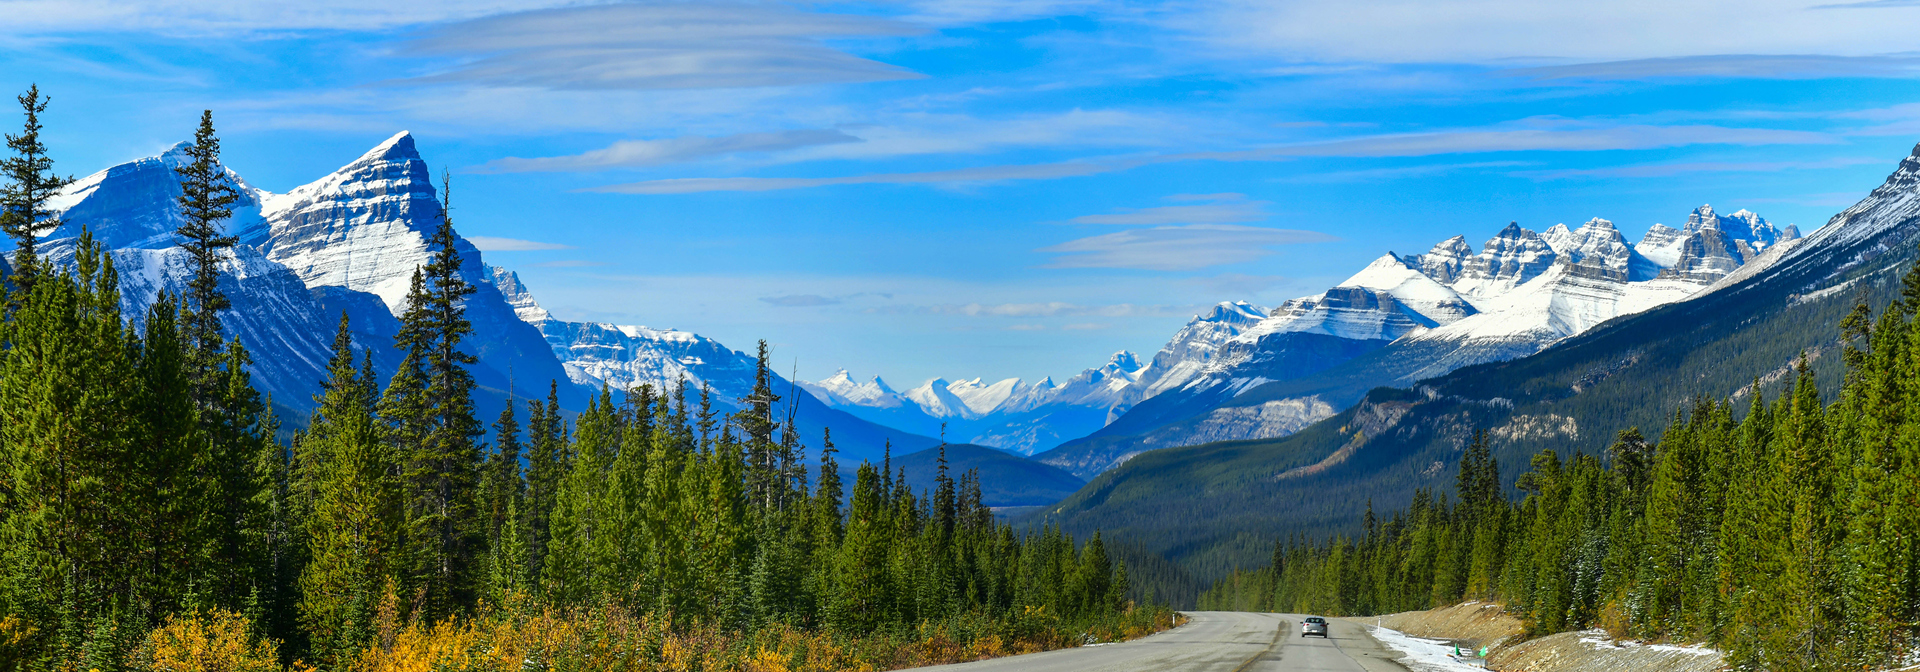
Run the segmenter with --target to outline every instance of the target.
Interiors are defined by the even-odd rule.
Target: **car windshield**
[[[1317,617],[1311,617],[1306,619],[1306,623],[1321,624],[1325,623],[1324,619]]]

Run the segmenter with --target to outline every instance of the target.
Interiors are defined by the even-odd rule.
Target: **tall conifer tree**
[[[16,251],[11,261],[14,286],[24,289],[29,287],[40,270],[35,248],[36,238],[59,225],[48,207],[50,199],[73,180],[69,177],[62,177],[52,172],[52,161],[40,139],[41,126],[39,115],[45,112],[49,98],[41,96],[36,85],[31,85],[28,91],[17,97],[26,117],[22,133],[5,135],[6,144],[15,155],[0,161],[0,171],[7,181],[0,189],[0,229],[15,241]]]

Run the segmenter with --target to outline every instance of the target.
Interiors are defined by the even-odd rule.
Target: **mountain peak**
[[[1123,350],[1113,354],[1110,359],[1108,365],[1113,366],[1125,371],[1135,371],[1141,368],[1136,355],[1130,351]]]
[[[403,161],[421,159],[410,131],[402,130],[363,154],[355,163],[371,161]]]

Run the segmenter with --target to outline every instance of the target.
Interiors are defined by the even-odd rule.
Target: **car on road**
[[[1315,635],[1322,637],[1323,639],[1328,637],[1328,622],[1323,618],[1315,616],[1316,617],[1308,617],[1303,620],[1301,628],[1301,635],[1303,638],[1308,636]]]

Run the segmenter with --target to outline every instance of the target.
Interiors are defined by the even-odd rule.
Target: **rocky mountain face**
[[[1161,553],[1198,573],[1258,563],[1267,551],[1240,541],[1303,532],[1313,535],[1353,531],[1359,522],[1355,502],[1391,510],[1407,505],[1417,490],[1442,491],[1452,486],[1462,451],[1478,430],[1486,430],[1504,483],[1511,485],[1539,449],[1600,454],[1623,428],[1637,427],[1650,439],[1661,435],[1676,410],[1703,396],[1745,408],[1757,395],[1772,400],[1791,380],[1798,359],[1808,357],[1818,387],[1830,397],[1842,376],[1840,323],[1860,299],[1877,311],[1901,297],[1902,278],[1920,257],[1920,145],[1882,184],[1804,239],[1791,229],[1755,232],[1748,217],[1740,227],[1707,226],[1709,210],[1703,207],[1697,231],[1660,226],[1637,249],[1669,249],[1674,239],[1714,230],[1758,252],[1728,272],[1627,284],[1627,295],[1648,283],[1697,288],[1685,297],[1588,326],[1533,354],[1461,369],[1395,388],[1355,386],[1391,374],[1373,353],[1350,363],[1351,385],[1341,391],[1358,403],[1284,437],[1262,441],[1203,444],[1148,452],[1092,480],[1087,488],[1026,522],[1079,532],[1102,529]],[[1329,383],[1324,379],[1278,390],[1252,390],[1221,410],[1253,408]],[[1599,291],[1594,279],[1552,270],[1535,281]],[[1391,345],[1414,357],[1415,338]]]
[[[706,389],[711,402],[722,413],[737,410],[756,384],[757,365],[753,355],[728,348],[714,340],[690,332],[596,322],[576,322],[557,319],[544,309],[516,273],[499,267],[489,267],[488,283],[500,292],[520,320],[536,329],[571,383],[582,389],[621,391],[645,384],[663,390],[674,390],[685,382],[690,403],[697,403],[702,389]],[[843,452],[843,464],[856,467],[860,459],[881,460],[889,443],[898,455],[934,446],[936,439],[876,424],[833,409],[796,385],[773,373],[770,387],[792,408],[797,430],[812,446],[825,428],[831,427],[836,446]]]
[[[1224,440],[1264,439],[1285,435],[1338,412],[1375,386],[1408,384],[1468,366],[1526,356],[1602,323],[1699,294],[1733,272],[1775,258],[1763,252],[1797,236],[1745,211],[1721,219],[1703,205],[1682,229],[1655,225],[1638,245],[1630,244],[1612,221],[1595,217],[1575,229],[1557,224],[1542,234],[1511,223],[1472,254],[1462,235],[1446,239],[1424,254],[1402,257],[1389,253],[1323,294],[1289,300],[1215,347],[1205,366],[1181,384],[1141,398],[1128,412],[1081,440],[1071,441],[1036,457],[1087,478],[1144,450]],[[1725,231],[1726,221],[1737,223],[1741,239]],[[1732,253],[1716,255],[1716,241]]]
[[[227,229],[240,240],[222,264],[221,286],[234,307],[222,315],[225,330],[253,353],[253,380],[292,425],[303,422],[324,379],[334,332],[343,313],[349,318],[356,349],[371,353],[380,375],[390,375],[400,362],[393,343],[411,275],[435,252],[428,241],[445,216],[438,191],[411,135],[402,131],[326,177],[279,195],[251,187],[236,173],[225,171],[242,196]],[[470,368],[479,386],[475,399],[482,417],[492,417],[512,399],[546,395],[549,381],[557,381],[562,407],[575,412],[604,386],[617,391],[642,382],[670,388],[684,378],[696,390],[710,383],[717,406],[728,410],[752,387],[753,359],[695,334],[628,326],[560,321],[547,314],[514,274],[485,265],[481,251],[456,236],[463,278],[477,289],[464,306],[475,331],[462,347],[479,360]],[[114,166],[77,181],[54,202],[63,222],[42,245],[53,264],[70,262],[77,238],[84,229],[110,249],[120,280],[125,315],[137,321],[160,291],[182,292],[190,270],[172,231],[180,224],[179,180],[172,169],[184,161],[181,144],[158,156]],[[934,445],[934,439],[878,426],[829,408],[782,379],[775,390],[791,400],[802,436],[816,437],[829,425],[850,465],[865,457],[879,458],[888,441],[902,454]]]
[[[1060,384],[1048,379],[1030,384],[1015,378],[987,384],[978,379],[953,382],[936,378],[901,394],[876,376],[861,384],[844,370],[825,380],[799,383],[826,404],[871,421],[924,434],[936,434],[944,427],[948,437],[965,437],[968,442],[1025,454],[1043,451],[1098,430],[1129,412],[1138,401],[1187,384],[1206,371],[1224,343],[1266,319],[1266,309],[1244,302],[1224,302],[1195,317],[1144,365],[1132,352],[1117,352],[1102,366],[1087,369]]]

